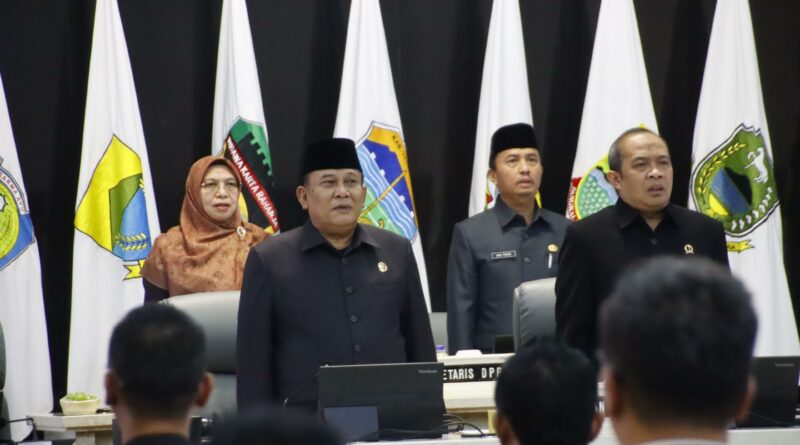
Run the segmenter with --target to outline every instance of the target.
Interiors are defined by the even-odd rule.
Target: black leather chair
[[[514,290],[513,317],[513,333],[515,350],[535,338],[555,337],[555,277],[524,282]]]
[[[204,329],[207,343],[208,369],[214,376],[214,389],[206,406],[195,411],[193,415],[216,419],[228,417],[236,413],[236,343],[239,291],[223,291],[191,294],[173,297],[163,300],[161,304],[169,304],[185,312]]]

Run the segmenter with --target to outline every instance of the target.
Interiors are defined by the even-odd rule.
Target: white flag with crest
[[[349,138],[355,142],[367,189],[365,208],[360,218],[405,237],[411,242],[416,260],[428,310],[430,306],[427,276],[413,198],[412,183],[408,168],[407,154],[394,87],[379,2],[375,0],[353,0],[351,5],[340,94],[334,133],[335,137]]]
[[[160,232],[144,136],[126,42],[116,0],[98,0],[96,5],[88,83],[79,178],[76,202],[73,262],[72,297],[67,386],[70,392],[88,392],[103,398],[103,378],[107,363],[108,343],[113,326],[131,309],[142,304],[144,295],[140,270],[152,246],[153,240]]]
[[[493,4],[484,62],[478,117],[468,213],[472,216],[494,206],[498,192],[487,176],[489,166],[491,137],[499,127],[520,122],[533,125],[522,25],[518,0],[495,0]]]
[[[0,78],[0,323],[5,339],[5,385],[3,391],[9,419],[21,419],[33,413],[49,412],[52,407],[52,390],[48,341],[41,283],[40,258],[29,210],[27,196],[19,163],[2,82]],[[32,426],[24,422],[10,423],[10,437],[15,442],[23,440],[31,431]]]
[[[726,230],[729,262],[733,273],[745,283],[754,296],[754,305],[759,318],[759,330],[755,352],[759,356],[800,355],[800,347],[783,260],[781,216],[773,167],[772,150],[761,90],[761,84],[748,0],[727,0],[717,2],[695,127],[693,147],[693,166],[690,189],[690,206],[722,222]]]
[[[243,185],[239,206],[247,220],[263,228],[269,233],[274,234],[280,231],[277,211],[273,201],[274,191],[273,167],[262,102],[261,92],[247,9],[246,0],[223,0],[217,67],[212,133],[212,154],[224,156],[233,162],[243,180]]]
[[[641,126],[657,132],[657,125],[650,92],[634,6],[632,0],[603,0],[600,9],[576,153],[571,177],[566,214],[571,220],[578,220],[615,203],[619,195],[604,177],[609,170],[607,156],[610,145],[622,132],[633,127]]]

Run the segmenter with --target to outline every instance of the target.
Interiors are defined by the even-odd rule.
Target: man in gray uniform
[[[312,144],[307,148],[300,184],[296,191],[298,200],[310,217],[304,225],[267,240],[252,248],[245,266],[238,318],[237,353],[237,399],[240,410],[265,401],[316,409],[318,370],[320,366],[377,363],[436,361],[430,324],[412,247],[407,239],[369,225],[357,224],[367,194],[353,140],[331,139]]]
[[[512,334],[513,291],[521,282],[555,276],[557,271],[558,253],[568,222],[566,218],[553,212],[537,207],[535,198],[541,182],[542,172],[541,153],[532,125],[519,123],[500,127],[492,137],[488,177],[498,188],[499,194],[494,207],[455,225],[449,257],[447,283],[448,331],[448,351],[452,354],[464,349],[479,349],[485,352],[493,352],[496,336]]]

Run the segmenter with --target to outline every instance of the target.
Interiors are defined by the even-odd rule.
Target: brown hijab
[[[232,172],[241,186],[241,180],[234,165],[226,159],[216,156],[206,156],[195,162],[190,169],[186,184],[186,192],[180,215],[180,225],[172,228],[158,237],[141,271],[143,277],[156,286],[168,290],[170,296],[209,291],[237,290],[241,288],[244,264],[251,247],[264,239],[267,235],[261,228],[253,224],[243,222],[239,211],[235,211],[230,219],[222,223],[215,222],[202,208],[201,184],[209,168],[214,165],[224,165]]]

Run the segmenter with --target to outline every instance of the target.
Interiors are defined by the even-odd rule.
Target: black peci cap
[[[538,145],[534,129],[531,125],[524,123],[516,123],[501,127],[494,132],[491,141],[491,146],[490,159],[494,159],[498,153],[504,150],[514,148],[536,148],[541,154],[541,150]]]
[[[362,171],[358,158],[355,145],[352,140],[344,138],[331,138],[309,144],[306,148],[301,171],[300,178],[313,171],[327,169],[354,169]]]

